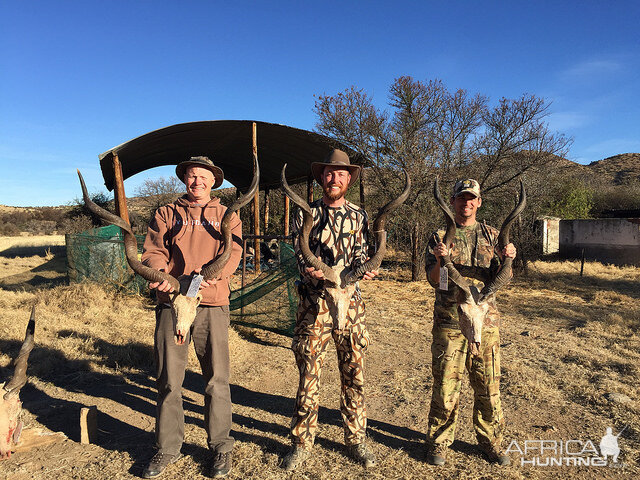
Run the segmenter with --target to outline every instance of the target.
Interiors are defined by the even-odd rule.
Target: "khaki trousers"
[[[184,345],[177,345],[174,340],[174,322],[172,312],[169,307],[161,305],[156,308],[156,323],[154,348],[158,396],[157,403],[156,430],[156,442],[159,452],[175,455],[180,452],[184,437],[184,417],[182,389],[188,357],[189,344],[193,338],[196,354],[200,364],[205,385],[204,396],[204,421],[208,446],[213,451],[224,453],[232,451],[234,441],[230,434],[232,415],[229,381],[230,366],[228,340],[229,306],[210,306],[198,307],[196,317]]]
[[[482,332],[479,356],[473,357],[468,350],[468,342],[460,330],[434,326],[433,330],[432,357],[433,387],[431,405],[428,419],[427,440],[428,445],[449,445],[453,442],[458,415],[461,384],[465,371],[469,373],[470,383],[474,392],[473,423],[478,442],[483,446],[500,447],[503,436],[505,422],[502,411],[499,390],[500,377],[499,332],[497,327],[483,328]]]

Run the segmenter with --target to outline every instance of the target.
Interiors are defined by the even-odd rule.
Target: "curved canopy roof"
[[[123,180],[150,168],[166,165],[174,165],[191,157],[201,155],[207,156],[224,171],[226,179],[242,191],[248,187],[252,178],[252,120],[219,120],[194,122],[178,124],[150,132],[115,147],[100,155],[101,168],[107,189],[114,190],[113,155],[117,154],[122,167]],[[332,139],[316,133],[273,123],[255,122],[257,126],[257,137],[258,159],[260,166],[260,188],[278,188],[280,184],[280,175],[283,165],[287,163],[287,180],[292,184],[306,181],[311,172],[310,167],[312,162],[321,161],[332,148],[341,148],[349,153],[353,163],[362,163],[362,159]]]

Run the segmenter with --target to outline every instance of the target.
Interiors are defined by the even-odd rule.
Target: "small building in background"
[[[598,261],[607,264],[640,266],[640,218],[607,218],[593,219],[563,220],[547,217],[538,220],[540,231],[543,254],[552,254],[557,252],[562,259],[577,259],[582,257],[583,253],[586,260]]]
[[[541,238],[541,255],[549,255],[558,253],[559,249],[559,226],[560,218],[544,216],[537,219],[536,222],[536,228]]]

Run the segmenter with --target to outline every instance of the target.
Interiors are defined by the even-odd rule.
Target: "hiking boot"
[[[499,447],[489,446],[481,446],[481,447],[486,458],[490,463],[495,463],[501,466],[505,466],[510,465],[510,457],[503,452]]]
[[[283,460],[282,468],[287,471],[293,471],[307,459],[310,455],[310,450],[306,450],[300,446],[294,445],[286,455]]]
[[[436,444],[429,447],[427,451],[426,458],[427,463],[431,465],[439,466],[444,464],[446,460],[446,456],[448,448],[448,446],[441,444]]]
[[[232,467],[232,451],[223,453],[221,452],[214,452],[213,462],[211,466],[211,478],[221,478],[226,476],[230,471]]]
[[[366,468],[370,468],[376,466],[376,458],[372,451],[367,447],[365,442],[357,444],[348,446],[347,449],[348,455],[354,460],[361,464]]]
[[[175,455],[157,452],[151,459],[147,465],[144,469],[142,473],[142,477],[148,479],[157,477],[162,474],[168,465],[174,463],[184,456],[180,453]]]

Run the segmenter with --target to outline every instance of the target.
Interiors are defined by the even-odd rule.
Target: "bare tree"
[[[483,192],[487,193],[494,189],[504,187],[532,169],[538,169],[556,161],[559,156],[565,156],[572,141],[563,135],[550,133],[544,120],[548,113],[549,104],[545,100],[529,94],[524,94],[519,99],[511,100],[503,98],[495,108],[484,113],[483,118],[484,133],[475,140],[477,155],[472,169],[481,185]]]
[[[168,178],[162,177],[154,179],[146,179],[135,192],[140,197],[145,207],[145,212],[141,214],[143,218],[144,223],[148,223],[156,210],[160,207],[175,201],[181,195],[185,192],[185,185],[177,178],[172,176]]]
[[[402,187],[400,168],[408,171],[412,182],[412,192],[400,215],[395,216],[390,234],[394,241],[411,249],[412,280],[424,279],[424,255],[428,234],[443,221],[432,200],[431,190],[436,174],[446,185],[463,176],[478,177],[485,193],[505,194],[504,189],[515,188],[516,180],[527,172],[538,171],[565,153],[571,141],[563,136],[550,133],[544,120],[549,105],[534,95],[524,95],[517,100],[502,99],[494,109],[489,108],[487,97],[462,90],[449,91],[440,80],[421,82],[405,75],[395,80],[389,91],[388,110],[378,109],[366,92],[353,87],[335,95],[316,96],[315,111],[318,117],[316,128],[318,132],[334,138],[364,156],[375,174],[366,176],[374,190],[397,195]]]
[[[412,279],[424,278],[424,252],[428,230],[435,227],[435,216],[430,213],[434,210],[430,189],[436,170],[445,171],[461,165],[466,161],[471,144],[470,137],[478,127],[485,100],[482,96],[471,97],[462,89],[451,94],[440,81],[435,80],[424,83],[414,80],[410,77],[400,77],[390,86],[389,104],[392,109],[391,114],[377,109],[369,96],[353,87],[334,96],[321,96],[317,98],[315,109],[319,119],[316,127],[319,132],[335,138],[361,154],[368,159],[375,174],[366,176],[376,190],[398,195],[403,185],[399,170],[404,169],[409,173],[412,183],[412,191],[402,213],[395,218],[396,239],[401,240],[411,249]]]

